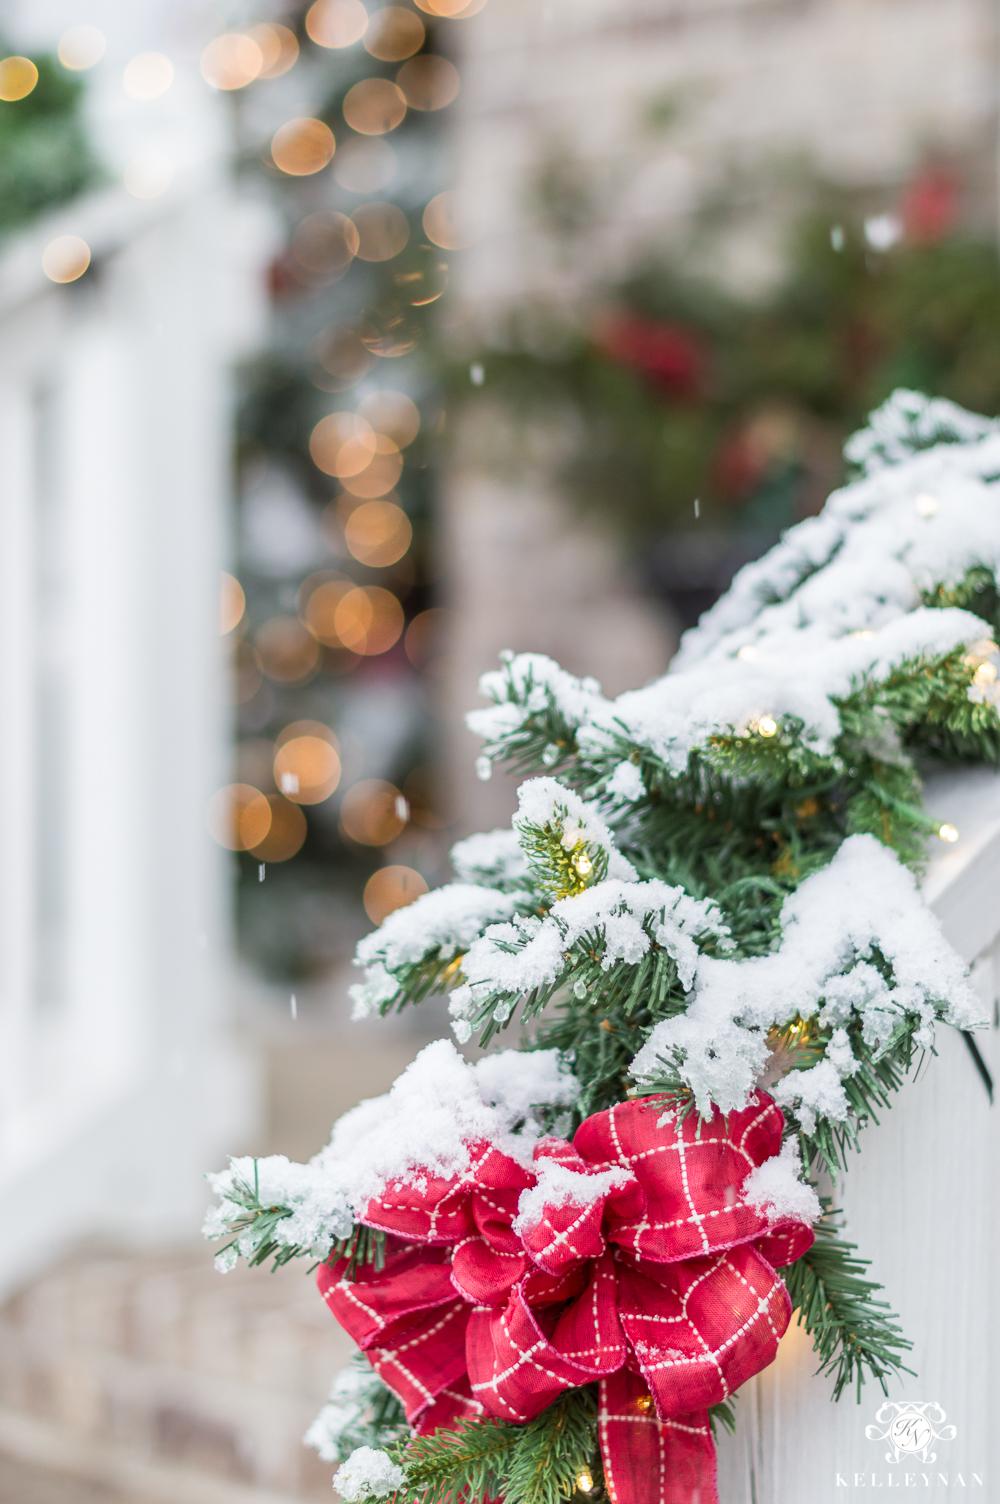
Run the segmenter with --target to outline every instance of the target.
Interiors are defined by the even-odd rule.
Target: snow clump
[[[347,1504],[358,1504],[362,1501],[386,1498],[404,1486],[407,1479],[403,1469],[394,1463],[386,1451],[364,1446],[355,1450],[334,1476],[333,1485]]]

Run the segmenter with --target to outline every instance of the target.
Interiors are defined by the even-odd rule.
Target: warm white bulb
[[[938,832],[939,838],[948,843],[955,843],[959,838],[959,832],[953,825],[946,823],[940,826]]]
[[[762,716],[759,720],[757,726],[759,734],[765,737],[772,737],[777,733],[778,727],[776,722],[771,716]]]
[[[587,1493],[592,1491],[594,1487],[594,1480],[591,1471],[587,1468],[581,1468],[576,1475],[576,1488],[582,1492]]]
[[[935,514],[939,508],[939,503],[936,497],[925,493],[921,493],[916,498],[916,509],[919,515],[925,518],[929,518]]]

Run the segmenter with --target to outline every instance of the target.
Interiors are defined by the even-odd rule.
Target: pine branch
[[[597,1408],[596,1385],[568,1391],[532,1421],[521,1426],[495,1420],[465,1420],[452,1430],[440,1430],[430,1436],[415,1438],[393,1455],[407,1474],[407,1485],[393,1496],[394,1504],[475,1504],[500,1496],[506,1504],[556,1504],[580,1496],[580,1480],[591,1480],[591,1487],[582,1492],[594,1499],[593,1485],[600,1477],[597,1442]]]
[[[887,1378],[913,1372],[903,1364],[903,1355],[911,1349],[887,1303],[873,1298],[884,1287],[863,1276],[871,1262],[854,1257],[857,1245],[844,1241],[831,1220],[835,1214],[824,1199],[824,1219],[816,1226],[816,1239],[809,1251],[782,1273],[801,1326],[811,1335],[820,1363],[817,1373],[834,1375],[834,1399],[839,1399],[846,1386],[855,1385],[859,1402],[866,1374],[874,1378],[887,1394]]]
[[[255,1181],[253,1185],[235,1175],[226,1197],[227,1203],[239,1207],[238,1213],[224,1219],[225,1234],[210,1233],[214,1239],[226,1234],[234,1235],[217,1256],[216,1262],[222,1268],[232,1268],[242,1256],[251,1268],[273,1259],[272,1272],[296,1258],[313,1257],[315,1268],[320,1261],[332,1265],[344,1256],[350,1260],[344,1273],[352,1278],[359,1265],[374,1265],[377,1270],[384,1268],[386,1235],[382,1232],[357,1223],[344,1237],[334,1241],[325,1259],[317,1260],[315,1246],[307,1246],[279,1239],[275,1233],[282,1222],[294,1215],[294,1208],[281,1204],[267,1204],[261,1200],[256,1176],[258,1163],[254,1160]]]

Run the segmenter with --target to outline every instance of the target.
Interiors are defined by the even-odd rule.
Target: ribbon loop
[[[717,1504],[714,1455],[706,1411],[771,1362],[791,1314],[790,1300],[775,1268],[802,1255],[813,1241],[812,1229],[794,1217],[768,1217],[744,1194],[747,1177],[780,1150],[784,1119],[771,1099],[760,1093],[743,1112],[684,1122],[657,1102],[629,1101],[585,1120],[571,1144],[551,1138],[538,1143],[529,1169],[488,1143],[469,1144],[467,1169],[449,1180],[425,1174],[389,1187],[367,1206],[364,1223],[390,1232],[384,1269],[364,1266],[347,1279],[347,1259],[319,1270],[319,1285],[333,1312],[405,1405],[409,1422],[422,1432],[456,1424],[462,1416],[488,1415],[523,1424],[569,1389],[599,1381],[601,1446],[612,1504]]]

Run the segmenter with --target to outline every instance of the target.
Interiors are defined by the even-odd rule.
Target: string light
[[[984,662],[978,666],[973,677],[973,682],[977,685],[982,686],[994,683],[997,678],[997,670],[994,664],[990,662]]]
[[[777,733],[778,727],[776,722],[771,716],[762,716],[757,723],[757,729],[760,735],[767,737],[772,737]]]
[[[751,661],[756,659],[758,655],[756,648],[749,644],[746,644],[739,649],[737,655],[738,660]]]
[[[586,850],[584,849],[578,852],[574,859],[574,865],[577,872],[581,878],[589,877],[593,869],[593,864]]]
[[[636,1406],[639,1411],[643,1413],[648,1413],[652,1408],[653,1402],[650,1394],[642,1394],[636,1401]]]
[[[948,843],[955,843],[959,838],[959,833],[956,827],[948,823],[944,823],[939,827],[938,832],[939,838]]]
[[[922,493],[917,496],[915,504],[918,514],[925,518],[929,518],[937,512],[939,507],[939,502],[934,496],[924,493]]]
[[[586,1493],[590,1493],[594,1487],[594,1480],[590,1469],[586,1467],[581,1467],[576,1474],[576,1486],[579,1491]]]

